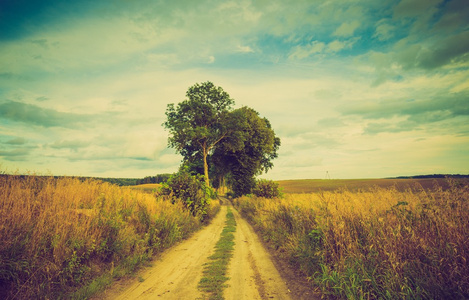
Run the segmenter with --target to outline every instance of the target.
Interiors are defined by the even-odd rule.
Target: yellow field
[[[133,189],[138,189],[147,192],[153,192],[158,190],[161,186],[161,184],[155,184],[152,183],[148,184],[144,184],[132,186],[129,186]]]
[[[449,187],[446,178],[417,178],[415,179],[314,179],[292,180],[287,180],[277,181],[282,189],[284,193],[308,193],[324,191],[334,191],[344,189],[351,191],[365,190],[369,190],[375,187],[380,187],[385,188],[394,187],[401,191],[404,191],[408,189],[419,189],[422,187],[425,189],[431,189],[436,186],[446,189]],[[459,179],[458,180],[469,184],[469,179]]]
[[[172,203],[135,189],[113,185],[93,180],[82,181],[76,178],[60,178],[28,176],[0,176],[0,299],[30,299],[34,298],[53,299],[68,297],[85,298],[115,278],[130,272],[150,258],[155,253],[186,237],[201,226],[200,219],[192,215],[181,202]],[[216,208],[217,201],[213,201],[211,211],[212,215]]]
[[[376,187],[366,191],[349,191],[345,189],[306,194],[286,194],[283,199],[240,198],[234,200],[236,206],[262,233],[265,240],[282,256],[304,272],[324,295],[352,299],[465,299],[469,298],[469,188],[467,184],[449,180],[446,189],[438,188],[431,190],[419,188],[400,192],[396,187],[384,188]]]

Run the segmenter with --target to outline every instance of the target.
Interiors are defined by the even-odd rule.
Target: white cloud
[[[355,20],[355,21],[343,23],[334,31],[333,36],[345,37],[349,37],[354,35],[354,33],[359,26],[360,26],[360,22],[357,20]]]
[[[337,52],[345,48],[346,46],[346,44],[345,43],[341,41],[336,40],[331,42],[328,45],[328,49],[333,52]]]
[[[322,42],[317,41],[313,41],[311,44],[304,46],[299,46],[295,47],[292,54],[290,54],[289,58],[292,59],[300,59],[300,60],[308,57],[313,54],[320,53],[322,53],[326,46],[326,44]]]
[[[394,30],[396,30],[395,26],[394,26],[390,24],[390,20],[387,19],[383,19],[376,23],[376,27],[374,37],[377,37],[380,41],[384,41],[389,39],[392,38],[395,34]]]
[[[239,45],[238,44],[236,52],[237,50],[237,52],[246,53],[251,53],[256,52],[249,46],[243,46]]]

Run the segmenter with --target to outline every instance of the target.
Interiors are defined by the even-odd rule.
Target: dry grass
[[[152,183],[148,184],[143,184],[132,186],[129,187],[131,188],[141,190],[146,192],[153,193],[157,191],[161,186],[161,184],[157,184]]]
[[[0,176],[0,298],[9,299],[48,298],[53,299],[72,295],[76,298],[85,298],[113,278],[125,275],[150,258],[155,253],[186,237],[203,224],[184,209],[182,202],[173,204],[140,191],[91,180],[82,181],[75,178],[60,178],[29,176],[22,178],[18,176]],[[216,205],[212,206],[214,212]]]
[[[416,178],[414,179],[331,179],[315,179],[293,180],[283,180],[278,182],[284,193],[307,193],[327,191],[336,191],[344,188],[350,191],[370,190],[376,187],[387,188],[393,187],[401,191],[405,191],[409,189],[415,189],[417,190],[423,187],[425,189],[431,189],[436,186],[446,189],[449,188],[446,178]],[[458,179],[464,182],[469,183],[469,179]]]
[[[456,299],[469,298],[469,211],[469,186],[449,180],[447,189],[436,188],[430,191],[423,188],[400,191],[395,188],[374,188],[368,191],[354,192],[343,189],[339,191],[307,194],[287,194],[284,199],[258,199],[245,197],[235,200],[236,207],[259,228],[265,238],[279,253],[304,272],[326,296],[330,295],[351,299],[396,299],[400,298],[421,299]]]

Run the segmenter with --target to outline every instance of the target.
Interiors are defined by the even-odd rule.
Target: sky
[[[250,0],[228,1],[202,0],[107,0],[99,1],[29,0],[0,0],[0,172],[109,177],[140,177],[176,172],[183,158],[167,145],[168,131],[163,128],[167,104],[183,101],[188,88],[194,84],[210,81],[224,89],[235,101],[235,108],[249,106],[268,119],[282,143],[272,169],[262,177],[276,180],[314,178],[377,178],[424,174],[469,174],[469,6],[466,0],[324,0]]]

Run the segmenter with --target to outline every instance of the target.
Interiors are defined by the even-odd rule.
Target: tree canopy
[[[181,102],[175,108],[174,104],[169,104],[166,113],[167,119],[164,125],[169,130],[170,134],[168,141],[169,146],[174,148],[183,155],[186,160],[190,159],[194,155],[201,154],[204,162],[204,172],[206,184],[209,187],[209,179],[207,157],[214,146],[227,136],[229,124],[227,120],[229,110],[234,103],[228,94],[220,87],[215,87],[212,82],[207,82],[200,84],[196,84],[188,89],[186,95],[188,99]]]
[[[243,107],[232,112],[237,121],[236,126],[236,132],[223,141],[215,151],[213,156],[217,169],[229,176],[234,194],[237,196],[250,193],[255,184],[255,176],[267,171],[273,167],[272,160],[278,156],[277,151],[280,145],[280,139],[276,137],[269,121],[265,118],[261,118],[258,112],[248,107]]]
[[[273,165],[272,160],[277,157],[277,151],[280,145],[280,139],[276,136],[268,119],[260,117],[258,112],[248,107],[243,107],[233,110],[234,100],[220,87],[216,87],[210,81],[190,87],[186,93],[187,99],[177,104],[169,104],[166,111],[167,121],[163,124],[169,131],[168,145],[174,148],[184,157],[183,164],[198,173],[203,169],[206,185],[210,186],[209,175],[214,176],[218,179],[217,185],[223,179],[228,179],[236,195],[240,195],[250,193],[255,184],[255,176],[268,171]]]

